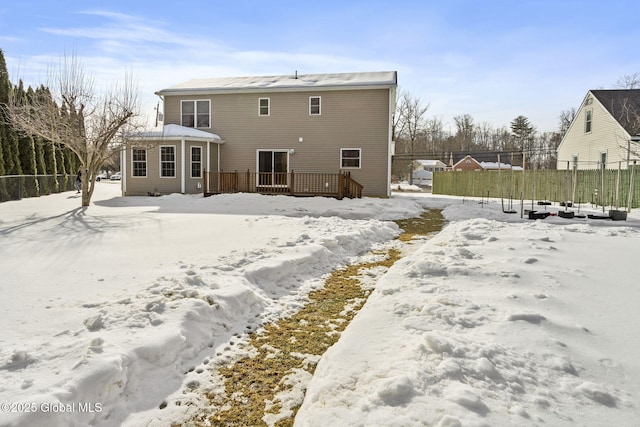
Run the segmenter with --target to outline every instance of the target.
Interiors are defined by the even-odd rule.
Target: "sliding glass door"
[[[288,150],[258,150],[257,155],[258,185],[263,186],[287,186],[288,161]]]

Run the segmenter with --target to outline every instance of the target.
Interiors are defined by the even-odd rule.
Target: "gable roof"
[[[640,89],[621,89],[617,90],[590,90],[593,95],[600,103],[625,130],[630,135],[635,135],[640,133]]]
[[[193,79],[156,92],[157,95],[186,95],[220,93],[256,92],[279,91],[347,89],[389,88],[397,86],[397,72],[393,71],[383,72],[337,73],[329,74],[301,74],[273,76],[259,76]]]
[[[453,168],[455,168],[460,164],[468,160],[474,163],[479,167],[481,167],[481,164],[475,159],[471,156],[469,155],[467,155],[461,159],[453,165]]]

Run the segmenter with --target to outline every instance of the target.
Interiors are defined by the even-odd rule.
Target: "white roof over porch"
[[[208,142],[220,144],[224,143],[224,140],[216,134],[193,128],[181,126],[176,124],[169,124],[163,126],[161,130],[143,131],[145,132],[135,133],[128,135],[130,139],[139,140],[186,140]]]

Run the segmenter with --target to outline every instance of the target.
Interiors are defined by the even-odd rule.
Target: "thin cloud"
[[[69,28],[43,27],[39,29],[50,34],[69,37],[91,39],[105,41],[122,41],[126,44],[138,44],[142,42],[158,43],[187,46],[193,44],[193,38],[173,33],[169,33],[160,28],[167,24],[159,21],[154,21],[129,15],[99,10],[78,12],[83,15],[106,18],[107,22],[92,26],[88,26]]]

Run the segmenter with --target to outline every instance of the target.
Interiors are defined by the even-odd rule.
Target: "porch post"
[[[207,173],[207,168],[204,168],[203,173],[203,196],[207,197],[206,196],[208,192],[209,182],[209,181]]]
[[[186,160],[185,145],[185,141],[183,138],[181,141],[181,193],[185,194],[186,190]]]

